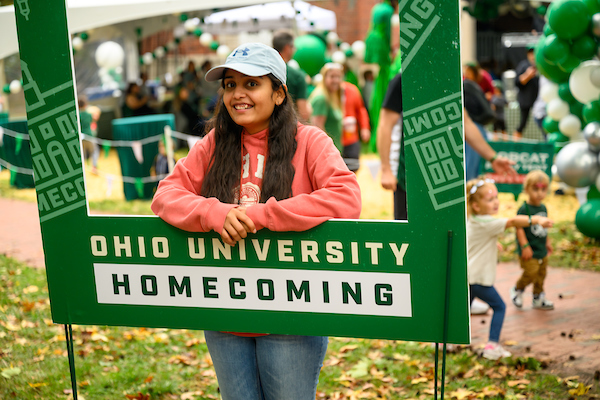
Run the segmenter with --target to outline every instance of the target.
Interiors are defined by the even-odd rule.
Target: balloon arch
[[[589,187],[587,201],[577,212],[575,222],[578,229],[587,236],[600,239],[600,156],[600,56],[598,43],[600,42],[600,0],[559,0],[552,2],[546,14],[547,20],[543,34],[535,46],[534,54],[537,68],[551,82],[542,87],[540,94],[547,105],[547,116],[542,124],[548,135],[548,141],[554,143],[557,154],[555,160],[556,172],[564,183],[577,188]]]

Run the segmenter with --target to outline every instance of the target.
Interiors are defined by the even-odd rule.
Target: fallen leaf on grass
[[[518,380],[509,380],[506,384],[510,387],[512,387],[523,384],[526,385],[530,384],[530,380],[525,379],[522,379]]]
[[[39,289],[38,287],[34,285],[31,285],[23,289],[23,293],[25,294],[34,293],[39,291]]]
[[[150,400],[150,395],[148,394],[143,394],[140,392],[137,393],[139,394],[129,395],[131,394],[126,394],[125,397],[130,400]]]
[[[587,386],[582,383],[579,383],[577,387],[569,390],[569,394],[573,395],[574,396],[579,396],[587,394],[592,385],[587,385]]]
[[[340,354],[344,353],[348,351],[356,349],[359,346],[357,345],[346,345],[342,347],[341,347],[339,351]]]
[[[450,392],[450,396],[451,398],[455,398],[458,400],[470,399],[472,396],[476,395],[476,393],[467,389],[460,388],[455,391]]]
[[[49,384],[45,382],[33,383],[28,382],[28,385],[33,388],[37,388],[41,387],[46,386]]]
[[[0,375],[7,379],[11,379],[12,377],[20,374],[21,373],[21,369],[16,367],[12,367],[12,368],[1,369]]]
[[[182,400],[193,400],[197,397],[195,396],[201,396],[204,394],[203,391],[195,391],[193,392],[187,392],[182,394],[180,398]]]
[[[415,378],[411,380],[411,384],[414,385],[421,383],[423,383],[428,382],[428,378],[424,377],[418,377],[420,378]]]

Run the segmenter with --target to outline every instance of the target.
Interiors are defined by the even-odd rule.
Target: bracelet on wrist
[[[492,163],[497,159],[498,155],[498,153],[496,153],[496,155],[495,153],[493,157],[492,155],[492,158],[488,161],[491,163]]]
[[[525,243],[527,244],[521,245],[521,249],[525,249],[527,247],[531,245],[529,243]]]

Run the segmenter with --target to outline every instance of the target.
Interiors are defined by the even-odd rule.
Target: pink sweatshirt
[[[272,197],[265,203],[259,203],[267,146],[267,129],[252,135],[244,133],[243,146],[242,205],[247,207],[246,213],[259,229],[266,228],[272,231],[305,231],[332,218],[358,219],[362,208],[360,189],[354,173],[348,170],[331,138],[318,128],[298,123],[297,140],[297,149],[292,161],[295,171],[292,187],[293,197],[278,202]],[[210,157],[214,149],[214,130],[209,133],[191,149],[188,155],[177,163],[172,174],[160,183],[151,205],[153,212],[168,223],[183,230],[195,232],[222,231],[227,213],[238,204],[226,204],[213,197],[207,198],[201,195],[201,186],[209,165]],[[235,189],[237,203],[239,184]]]

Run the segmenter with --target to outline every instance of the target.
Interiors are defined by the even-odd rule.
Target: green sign
[[[187,233],[171,226],[156,217],[116,216],[90,216],[88,210],[81,157],[72,63],[64,0],[26,1],[15,3],[32,156],[53,320],[57,323],[138,326],[397,339],[442,342],[447,279],[449,283],[447,341],[454,343],[470,342],[467,286],[461,90],[458,1],[441,0],[400,1],[406,141],[406,157],[409,221],[333,220],[305,232],[274,233],[263,229],[232,248],[222,243],[218,234]]]
[[[552,169],[554,153],[554,144],[542,142],[538,143],[514,142],[489,142],[490,146],[496,151],[499,156],[505,157],[515,162],[514,168],[518,175],[502,175],[494,172],[489,161],[482,160],[482,171],[485,176],[489,178],[494,179],[500,192],[504,192],[513,193],[516,199],[523,190],[522,186],[526,176],[530,172],[534,170],[540,170],[546,173],[552,179]]]

